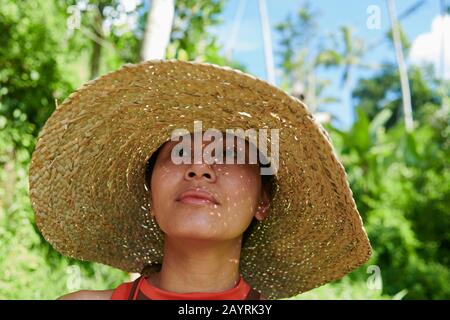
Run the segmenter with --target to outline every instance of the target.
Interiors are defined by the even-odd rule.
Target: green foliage
[[[282,69],[289,73],[293,71],[297,66],[296,60],[299,53],[299,47],[306,51],[313,39],[317,34],[318,23],[317,22],[317,17],[318,13],[312,9],[311,5],[307,4],[299,9],[295,15],[289,14],[284,21],[277,24],[275,28],[281,37],[280,44],[281,50],[277,52],[281,57],[281,61],[280,65]]]
[[[80,15],[79,25],[74,28],[70,33],[69,44],[73,47],[75,52],[83,52],[85,61],[84,64],[89,67],[89,76],[86,75],[80,82],[81,83],[105,73],[119,68],[123,63],[135,63],[140,61],[140,39],[144,30],[146,15],[142,14],[144,2],[138,3],[134,11],[127,11],[120,2],[122,1],[114,0],[90,1],[87,5],[77,6],[76,10],[70,10],[70,6],[74,6],[81,1],[75,0],[65,0],[63,2],[69,11],[76,17],[75,11],[78,11]],[[134,26],[127,23],[127,19],[136,17],[136,23]]]
[[[331,67],[342,69],[341,86],[348,92],[353,69],[357,67],[368,67],[361,60],[365,50],[363,41],[354,35],[353,30],[346,26],[341,26],[339,34],[323,35],[318,27],[318,20],[319,14],[308,3],[299,9],[296,15],[289,14],[284,22],[279,23],[275,27],[281,38],[279,42],[280,50],[276,52],[279,57],[279,62],[282,78],[281,87],[307,104],[310,111],[315,112],[323,105],[338,101],[336,97],[326,95],[326,89],[332,81],[323,75],[319,76],[320,72]]]
[[[34,125],[28,122],[24,113],[17,109],[13,114],[15,121],[8,121],[4,116],[0,116],[0,243],[0,299],[54,299],[64,294],[82,289],[111,289],[128,279],[127,274],[119,270],[98,264],[78,261],[61,256],[45,241],[38,231],[34,221],[34,216],[28,194],[28,166],[35,139],[33,135]]]
[[[387,129],[403,119],[401,93],[398,70],[395,65],[386,63],[376,75],[367,79],[361,79],[353,92],[353,97],[356,101],[357,105],[361,107],[370,119],[374,118],[381,109],[390,109],[392,113],[386,124]],[[432,77],[418,68],[412,67],[409,71],[409,79],[411,90],[411,97],[412,109],[416,118],[422,116],[423,108],[429,109],[427,113],[436,111],[441,102],[441,97],[450,94],[450,85],[443,95],[439,95],[436,90],[437,83]]]
[[[382,293],[382,291],[378,289],[369,289],[365,281],[356,281],[347,276],[338,281],[330,283],[320,287],[301,294],[294,297],[282,300],[356,300],[377,300],[400,299],[403,297],[402,292],[399,292],[398,295],[390,296]]]
[[[174,58],[188,61],[193,60],[201,62],[208,62],[220,65],[230,65],[230,62],[219,54],[220,48],[217,43],[217,37],[207,32],[210,28],[217,25],[222,22],[219,16],[222,11],[226,1],[222,0],[183,0],[176,1],[174,21],[171,34],[170,43],[167,49],[166,58]],[[235,62],[234,66],[242,69],[242,66]]]
[[[429,119],[425,118],[411,134],[406,133],[401,122],[386,130],[385,124],[391,115],[391,110],[385,109],[370,120],[360,107],[358,111],[358,117],[350,131],[343,132],[329,126],[334,144],[346,168],[351,187],[374,250],[370,263],[380,266],[383,279],[383,292],[390,296],[407,289],[406,299],[423,299],[450,298],[450,227],[450,188],[449,184],[450,174],[448,163],[449,155],[449,142],[448,127],[443,125],[447,116],[435,126],[431,126]]]
[[[36,125],[36,129],[40,128],[54,109],[55,100],[66,96],[71,89],[69,84],[64,78],[60,57],[64,47],[62,43],[65,26],[65,19],[58,6],[51,1],[2,1],[0,14],[0,115],[5,116],[7,120],[13,120],[16,108],[25,113],[30,121]]]

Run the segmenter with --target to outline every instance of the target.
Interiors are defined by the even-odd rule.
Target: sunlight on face
[[[220,164],[216,163],[209,165],[202,161],[191,164],[175,164],[171,157],[171,151],[180,142],[174,141],[168,141],[162,147],[157,157],[152,173],[150,187],[152,206],[152,211],[162,231],[168,236],[191,239],[203,239],[218,240],[233,239],[242,235],[249,225],[254,217],[262,196],[262,188],[259,164]],[[200,201],[185,196],[180,202],[180,196],[188,189],[198,188],[214,197],[216,202]],[[222,139],[224,153],[230,151],[225,148],[225,139]],[[203,148],[211,142],[203,139]],[[245,148],[247,153],[250,145],[245,140]],[[241,138],[236,137],[234,145],[237,149],[237,140]]]

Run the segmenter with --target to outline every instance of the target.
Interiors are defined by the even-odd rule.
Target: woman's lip
[[[190,196],[185,196],[179,200],[180,202],[190,204],[214,204],[214,202],[208,199],[196,197]]]
[[[177,200],[178,201],[185,203],[205,204],[206,203],[218,204],[217,200],[210,194],[208,192],[200,190],[189,190],[182,193]]]

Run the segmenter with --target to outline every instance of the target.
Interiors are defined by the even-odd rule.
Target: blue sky
[[[382,0],[347,0],[343,1],[323,0],[309,1],[313,8],[319,12],[319,21],[320,32],[325,34],[338,31],[341,26],[346,25],[351,27],[356,31],[356,35],[361,38],[367,43],[382,39],[390,27],[386,1]],[[264,64],[263,45],[257,0],[244,0],[246,2],[244,14],[233,50],[233,58],[244,64],[249,72],[261,78],[266,79]],[[439,14],[439,0],[429,0],[414,13],[401,21],[402,27],[411,42],[421,34],[430,32],[432,20]],[[266,0],[268,14],[270,23],[273,49],[277,50],[279,40],[273,27],[278,23],[284,20],[289,13],[295,13],[305,1],[287,0]],[[229,42],[234,18],[240,0],[229,0],[222,17],[225,22],[214,31],[219,37],[220,43],[224,45]],[[348,127],[353,120],[353,112],[351,107],[341,102],[320,107],[321,110],[330,112],[339,118],[339,122],[335,124],[342,128]],[[364,61],[371,62],[395,61],[394,51],[388,41],[384,41],[380,46],[365,55]],[[380,8],[381,18],[381,28],[377,30],[371,30],[366,27],[366,21],[369,15],[365,12],[370,5],[375,5]],[[342,91],[339,86],[339,71],[329,70],[326,76],[332,80],[332,84],[327,92],[339,98]],[[417,2],[417,0],[397,0],[396,3],[398,15]],[[356,84],[357,78],[374,71],[355,71],[352,85]],[[274,60],[277,62],[277,55]]]

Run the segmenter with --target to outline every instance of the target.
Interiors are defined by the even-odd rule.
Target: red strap
[[[134,280],[128,297],[128,300],[136,300],[137,294],[138,294],[140,290],[139,289],[141,280],[143,279],[142,274],[141,276]]]
[[[127,282],[119,285],[113,292],[112,297],[111,295],[111,300],[127,300],[131,289],[132,287],[132,282]]]

